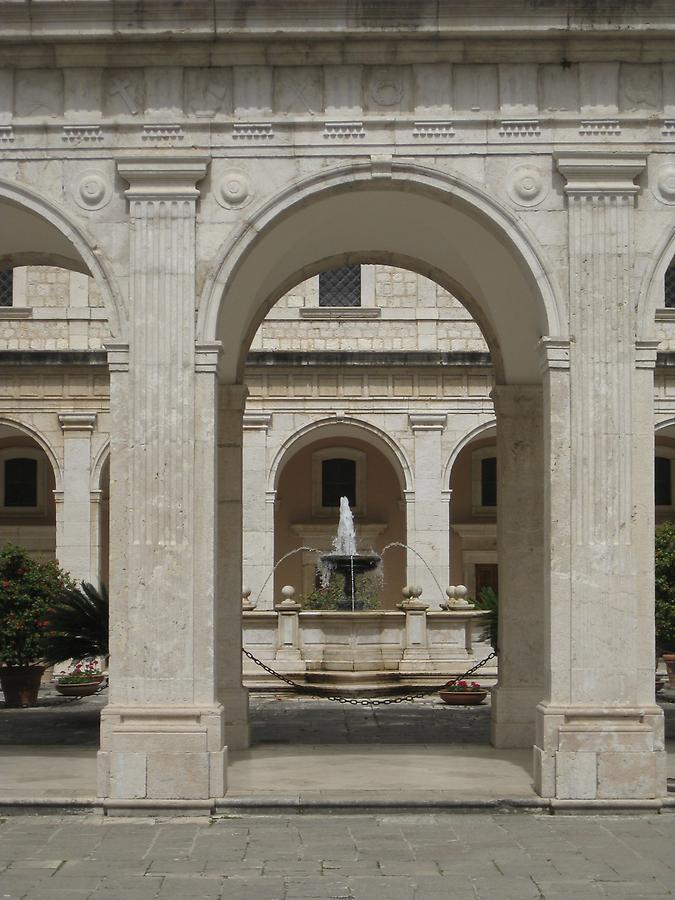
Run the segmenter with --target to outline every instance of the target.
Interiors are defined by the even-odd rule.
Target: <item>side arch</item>
[[[286,463],[300,450],[317,440],[334,437],[338,439],[351,436],[363,440],[382,452],[392,465],[399,479],[402,492],[413,490],[412,470],[409,461],[401,448],[385,432],[368,422],[354,417],[345,417],[339,420],[333,417],[313,421],[303,426],[288,437],[276,453],[268,474],[267,488],[268,492],[276,491],[280,475]]]
[[[460,454],[469,444],[497,426],[497,420],[494,418],[477,426],[467,433],[454,447],[443,469],[442,482],[443,490],[449,490],[450,486],[450,481],[453,467]]]
[[[81,272],[92,277],[101,292],[111,333],[118,337],[126,332],[126,310],[114,280],[97,250],[97,242],[59,208],[24,186],[0,178],[0,264],[33,265],[53,265]]]
[[[0,424],[14,429],[25,435],[35,441],[44,452],[49,460],[54,473],[55,485],[55,490],[59,491],[63,490],[62,477],[62,470],[56,453],[51,445],[41,433],[32,427],[20,421],[8,416],[0,416]]]
[[[666,228],[643,276],[641,284],[637,307],[637,334],[639,340],[653,340],[655,335],[655,314],[657,309],[664,306],[664,292],[665,274],[675,255],[675,225]]]
[[[504,369],[514,382],[540,380],[537,343],[543,335],[566,336],[567,314],[561,291],[554,285],[535,238],[517,217],[478,187],[459,177],[410,162],[394,161],[387,172],[380,171],[368,160],[318,173],[291,185],[257,207],[223,245],[204,283],[198,311],[198,340],[206,342],[221,338],[226,346],[224,380],[236,382],[243,368],[246,350],[260,321],[276,300],[296,283],[337,262],[377,261],[406,267],[432,278],[456,295],[470,310],[490,344],[496,370]],[[494,267],[478,262],[475,234],[481,236]],[[473,248],[473,258],[467,261],[453,243],[458,237]],[[408,227],[414,217],[426,223],[426,232]],[[505,348],[504,332],[508,331],[508,359],[500,360],[500,348]],[[434,248],[429,247],[428,235],[434,236]],[[512,323],[520,315],[519,328]],[[425,211],[434,213],[433,223]]]
[[[90,478],[90,491],[96,491],[100,489],[101,478],[104,466],[108,461],[110,457],[110,440],[108,439],[99,450],[94,460]]]

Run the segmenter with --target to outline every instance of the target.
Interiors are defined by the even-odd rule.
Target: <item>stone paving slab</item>
[[[475,815],[321,816],[229,817],[210,820],[108,819],[91,814],[81,816],[9,817],[0,823],[0,899],[5,900],[268,900],[534,900],[584,900],[588,898],[656,898],[675,897],[675,815],[558,818],[547,816]]]

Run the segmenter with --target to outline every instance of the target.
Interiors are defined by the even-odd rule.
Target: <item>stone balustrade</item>
[[[449,677],[460,674],[490,653],[492,648],[482,637],[484,612],[476,610],[470,603],[446,604],[447,608],[430,610],[420,598],[419,588],[404,588],[404,600],[396,610],[380,610],[355,612],[304,610],[295,602],[293,588],[286,587],[282,590],[283,600],[272,610],[257,610],[245,590],[242,615],[243,647],[275,670],[292,677],[312,679],[321,675],[352,681],[361,674],[366,681],[371,677]],[[243,664],[244,681],[253,686],[270,681],[271,677],[245,656]],[[483,668],[480,675],[494,677],[497,666],[492,662]]]

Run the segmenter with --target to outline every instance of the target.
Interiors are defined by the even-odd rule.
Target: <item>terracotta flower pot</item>
[[[103,680],[104,676],[93,676],[90,681],[76,683],[56,684],[55,686],[57,691],[64,696],[88,696],[96,693],[99,689]]]
[[[484,702],[487,696],[487,690],[467,691],[450,691],[440,690],[439,695],[444,702],[451,705],[479,705]]]
[[[41,679],[46,667],[38,664],[33,666],[16,666],[0,667],[0,684],[4,695],[5,703],[8,708],[24,708],[36,706]]]
[[[666,665],[668,675],[669,687],[671,688],[675,688],[675,653],[663,653],[662,657]]]

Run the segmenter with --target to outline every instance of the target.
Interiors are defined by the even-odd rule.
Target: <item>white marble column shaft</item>
[[[569,363],[564,345],[545,341],[547,462],[551,474],[548,496],[548,558],[547,625],[550,656],[548,695],[538,709],[534,780],[543,796],[594,801],[657,798],[665,791],[662,713],[653,700],[653,431],[645,410],[650,409],[655,352],[636,346],[635,298],[638,289],[633,256],[633,207],[638,189],[633,180],[644,168],[645,159],[630,154],[607,156],[560,154],[559,166],[567,181],[569,232],[570,328]],[[621,659],[618,668],[609,661]]]
[[[64,447],[62,496],[57,506],[60,520],[57,527],[57,540],[56,555],[61,566],[77,581],[97,582],[98,570],[92,568],[92,539],[97,530],[92,520],[92,500],[90,488],[91,476],[91,437],[96,424],[96,413],[78,413],[60,413],[58,417],[63,433]]]
[[[423,600],[433,609],[438,609],[445,598],[444,590],[447,586],[449,577],[449,514],[447,492],[443,492],[442,477],[443,468],[442,449],[442,435],[446,422],[446,415],[435,413],[410,414],[409,419],[414,436],[414,475],[415,479],[414,514],[408,520],[407,542],[416,553],[408,553],[408,583],[421,587]]]
[[[492,743],[499,747],[528,747],[534,744],[536,706],[544,697],[544,615],[543,480],[542,390],[540,386],[498,386],[493,392],[497,421],[498,498],[499,608],[499,681],[492,694]]]
[[[244,413],[243,422],[243,506],[245,513],[243,524],[243,582],[251,591],[251,599],[256,602],[256,609],[272,609],[274,605],[274,580],[271,576],[274,565],[274,508],[267,491],[267,434],[272,418],[270,413]]]
[[[226,760],[223,730],[223,710],[216,691],[214,606],[215,602],[215,508],[213,485],[215,470],[215,374],[204,372],[197,378],[198,360],[195,349],[195,225],[198,182],[206,173],[207,161],[196,156],[121,161],[118,172],[129,182],[129,348],[111,346],[111,697],[102,717],[102,739],[99,757],[100,791],[110,812],[134,806],[156,808],[166,801],[189,800],[196,810],[211,809],[213,799],[224,793]]]

